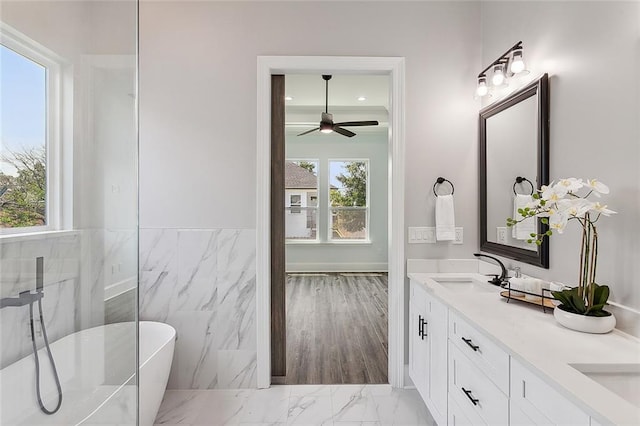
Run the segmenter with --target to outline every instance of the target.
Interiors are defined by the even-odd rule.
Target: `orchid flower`
[[[562,197],[569,193],[574,193],[580,189],[584,186],[582,179],[570,178],[565,178],[567,179],[562,179],[558,181],[554,186],[553,184],[553,189],[555,193]]]
[[[598,197],[600,197],[600,194],[608,194],[609,192],[609,187],[596,179],[587,179],[585,183],[585,187],[586,187],[593,191],[593,194]]]
[[[608,209],[607,210],[607,205],[604,205],[598,202],[597,202],[593,204],[589,210],[605,216],[610,216],[611,214],[615,214],[618,213],[612,210]]]

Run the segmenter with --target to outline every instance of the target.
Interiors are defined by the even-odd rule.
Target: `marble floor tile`
[[[324,425],[341,426],[430,426],[435,424],[424,404],[415,390],[404,390],[394,389],[387,385],[304,385],[302,386],[274,386],[268,389],[167,391],[155,423],[159,425],[202,426],[207,425],[282,426],[286,425],[299,426]]]
[[[243,393],[230,394],[226,392],[214,391],[208,391],[205,405],[192,424],[217,426],[230,425],[238,425],[245,410],[248,398]]]
[[[374,422],[379,419],[374,400],[371,396],[369,389],[366,385],[346,385],[342,386],[332,386],[331,390],[333,422],[361,422],[365,421]]]
[[[272,388],[256,390],[247,399],[243,415],[241,417],[241,424],[284,424],[287,420],[289,404],[290,389],[286,387],[270,387]]]
[[[331,400],[331,396],[291,396],[289,402],[287,425],[333,425],[333,421]]]
[[[194,390],[170,390],[166,391],[155,422],[157,424],[192,424],[204,409],[205,405],[208,401],[208,397],[207,392]]]

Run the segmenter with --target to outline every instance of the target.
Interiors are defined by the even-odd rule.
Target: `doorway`
[[[270,137],[271,119],[271,74],[281,74],[312,73],[316,75],[329,74],[365,74],[389,76],[390,85],[389,132],[386,148],[389,154],[388,193],[388,227],[389,235],[387,259],[388,269],[388,382],[395,387],[401,387],[403,383],[404,367],[404,253],[403,202],[404,163],[403,122],[402,106],[403,102],[404,59],[400,58],[301,57],[258,57],[258,186],[257,201],[258,207],[257,230],[257,334],[257,371],[258,387],[268,387],[271,382],[271,317],[272,285],[270,277],[271,265],[270,181],[271,151]],[[293,207],[298,208],[296,199]]]
[[[284,216],[284,235],[278,232],[282,228],[272,226],[272,241],[282,237],[285,241],[285,314],[286,336],[272,327],[272,348],[281,344],[276,340],[285,336],[285,384],[386,384],[388,365],[388,178],[389,158],[388,141],[389,75],[345,75],[285,74],[284,188],[279,181],[271,191],[284,193],[284,204],[272,206],[272,224]],[[272,372],[281,366],[273,359]],[[272,139],[272,144],[281,143],[280,139]],[[275,250],[272,259],[283,251]],[[320,129],[328,124],[332,127]]]

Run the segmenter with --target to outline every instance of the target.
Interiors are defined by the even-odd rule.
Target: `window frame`
[[[328,178],[327,195],[327,229],[326,242],[330,244],[367,244],[371,243],[370,236],[370,181],[371,171],[370,167],[371,163],[370,158],[328,158],[327,161]],[[331,202],[329,194],[331,190],[330,186],[331,184],[331,162],[364,162],[366,165],[366,205],[363,207],[335,207],[331,206]],[[366,233],[365,238],[359,239],[334,239],[331,225],[332,221],[332,210],[365,210],[365,225]]]
[[[63,104],[63,92],[68,97],[67,92],[63,90],[63,73],[66,65],[64,60],[57,54],[0,21],[0,44],[20,55],[44,67],[45,71],[46,120],[45,129],[46,181],[45,213],[46,224],[41,226],[5,228],[0,228],[0,237],[66,230],[71,228],[72,220],[71,216],[72,208],[63,208],[70,202],[72,189],[71,178],[72,172],[63,173]]]

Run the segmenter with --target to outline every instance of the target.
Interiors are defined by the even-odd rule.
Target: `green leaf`
[[[552,234],[552,230],[547,230],[545,233],[546,236],[551,236]]]
[[[594,306],[600,304],[604,305],[607,301],[610,293],[610,291],[609,287],[605,285],[601,286],[595,283],[590,284],[594,286],[595,286],[594,295],[594,301],[593,299]]]
[[[540,203],[541,206],[545,206],[546,204],[546,200],[541,200]]]
[[[541,218],[541,223],[546,224],[548,224],[549,223],[548,218]]]
[[[534,193],[533,195],[532,193],[532,198],[535,199],[539,199],[541,198],[540,194],[536,193]]]

